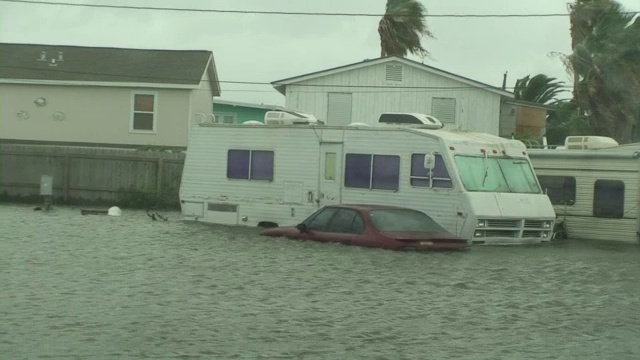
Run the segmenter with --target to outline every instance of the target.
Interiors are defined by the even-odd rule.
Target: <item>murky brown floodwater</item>
[[[0,205],[0,357],[4,359],[116,359],[171,358],[243,359],[640,359],[640,246],[572,242],[532,247],[474,247],[469,253],[451,254],[406,253],[260,237],[255,229],[220,227],[179,222],[175,213],[168,222],[153,222],[142,212],[124,210],[124,217],[81,216],[79,209],[57,207],[49,213],[35,212],[30,206]]]

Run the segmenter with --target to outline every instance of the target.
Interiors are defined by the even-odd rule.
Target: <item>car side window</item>
[[[322,231],[326,231],[327,226],[329,221],[338,209],[334,208],[325,208],[316,214],[309,222],[307,226],[309,230]]]
[[[355,234],[361,234],[365,229],[365,225],[361,215],[357,213],[352,226],[352,233]]]
[[[357,234],[361,233],[364,229],[364,225],[362,221],[361,216],[356,211],[348,209],[340,209],[331,220],[327,228],[326,232],[338,233],[342,233]]]

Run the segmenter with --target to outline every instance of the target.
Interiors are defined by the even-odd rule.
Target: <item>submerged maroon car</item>
[[[429,250],[433,251],[456,250],[463,250],[468,249],[469,245],[467,241],[450,233],[438,224],[430,217],[422,212],[406,208],[374,205],[336,205],[321,208],[301,223],[294,227],[282,227],[266,229],[260,235],[326,242],[336,242],[351,245],[399,250]]]

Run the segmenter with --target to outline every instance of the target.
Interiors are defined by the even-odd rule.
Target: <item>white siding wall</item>
[[[473,88],[469,85],[410,66],[403,65],[403,83],[386,81],[386,64],[380,64],[297,83],[286,87],[286,107],[313,114],[323,120],[327,120],[328,92],[353,93],[353,122],[376,123],[381,112],[413,112],[430,114],[432,110],[432,97],[456,98],[456,124],[446,124],[446,129],[459,128],[498,135],[501,97],[497,94],[483,89]],[[450,89],[402,89],[374,88],[376,86],[431,87],[444,87]],[[448,90],[456,87],[464,87],[459,90]],[[328,85],[340,85],[334,87]],[[362,86],[374,86],[367,88]]]

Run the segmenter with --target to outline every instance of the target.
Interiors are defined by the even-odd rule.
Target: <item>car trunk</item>
[[[382,232],[386,236],[392,238],[397,241],[405,244],[409,247],[439,249],[460,249],[468,246],[467,241],[447,232]]]

